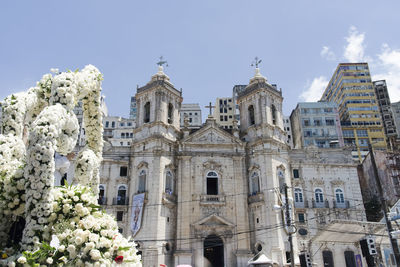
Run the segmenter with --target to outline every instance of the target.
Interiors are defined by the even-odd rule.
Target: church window
[[[209,172],[208,172],[206,177],[207,181],[207,195],[218,195],[218,176],[216,172],[212,171],[211,171]]]
[[[255,118],[254,109],[253,105],[251,105],[248,107],[249,121],[249,125],[254,125],[255,123]]]
[[[144,123],[146,123],[150,122],[150,102],[146,102],[146,104],[144,106]]]
[[[251,194],[254,195],[260,192],[260,189],[259,176],[257,172],[253,172],[253,174],[251,176]]]
[[[336,189],[335,192],[336,202],[339,203],[344,203],[344,197],[343,190],[341,189]]]
[[[126,203],[126,195],[127,187],[125,185],[121,185],[118,187],[117,198],[117,203],[115,204],[120,205],[125,205]]]
[[[138,193],[144,193],[146,189],[146,171],[144,170],[142,170],[139,175],[139,180]]]
[[[173,176],[171,171],[167,171],[166,173],[166,177],[165,192],[168,194],[172,194],[173,192]]]
[[[280,169],[278,169],[277,174],[279,183],[279,187],[282,194],[284,191],[285,177],[284,170]]]
[[[322,190],[320,189],[315,189],[315,199],[316,203],[322,203],[324,201],[323,194]]]
[[[357,266],[355,260],[355,256],[353,251],[347,250],[349,251],[345,251],[344,254],[346,265],[346,267],[355,267]]]
[[[121,166],[120,169],[120,176],[127,176],[127,166]]]
[[[274,105],[273,104],[271,108],[272,118],[272,122],[275,126],[276,122],[276,109]]]
[[[107,129],[109,126],[109,121],[106,121],[105,126]]]
[[[293,169],[293,178],[299,178],[299,170],[297,169]]]
[[[172,124],[173,120],[173,105],[170,103],[169,102],[168,109],[168,123],[171,124]]]
[[[113,120],[111,124],[112,126],[110,127],[115,128],[115,122]]]
[[[298,213],[298,219],[299,223],[304,223],[305,221],[305,217],[304,213]]]
[[[123,219],[123,211],[117,211],[116,218],[117,221],[122,221]]]
[[[301,189],[299,188],[295,188],[295,202],[299,203],[303,203],[303,194]]]

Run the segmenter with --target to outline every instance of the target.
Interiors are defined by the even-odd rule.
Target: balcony
[[[225,205],[225,195],[201,195],[200,198],[200,205]]]
[[[102,196],[98,198],[98,204],[101,205],[107,205],[107,198],[106,197],[102,197]]]
[[[118,198],[113,198],[113,205],[129,205],[129,198],[127,197],[123,198],[125,197],[116,197]]]
[[[264,194],[260,192],[253,192],[253,193],[249,195],[248,200],[248,204],[256,203],[259,202],[263,202],[264,200]]]
[[[309,201],[305,201],[301,202],[294,202],[295,209],[296,208],[307,208],[309,207],[308,202]]]
[[[312,203],[312,207],[315,208],[329,208],[329,203],[326,199],[324,202],[316,202],[313,198]]]
[[[175,206],[176,204],[177,199],[176,195],[171,192],[173,191],[169,191],[165,190],[167,191],[162,194],[162,203],[166,205],[167,207],[171,208]]]
[[[350,208],[350,205],[348,200],[346,200],[343,202],[338,202],[335,200],[333,200],[333,208],[337,208],[342,209]]]

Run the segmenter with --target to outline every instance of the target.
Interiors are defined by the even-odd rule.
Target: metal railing
[[[343,202],[338,202],[335,200],[333,200],[333,207],[336,208],[350,208],[350,204],[348,200],[346,200]]]
[[[129,205],[129,198],[127,197],[123,198],[125,197],[115,197],[117,198],[113,198],[113,205]]]
[[[98,200],[98,204],[101,205],[107,205],[107,198],[105,197],[99,197]]]
[[[294,202],[295,209],[296,208],[307,208],[309,207],[308,203],[309,202],[305,200],[302,202]]]
[[[312,207],[315,208],[329,208],[329,202],[326,200],[322,202],[316,202],[313,198],[312,203],[313,204]]]

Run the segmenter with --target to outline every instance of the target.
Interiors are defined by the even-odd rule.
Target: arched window
[[[144,123],[146,123],[150,122],[150,102],[146,102],[144,106]]]
[[[144,170],[142,170],[139,175],[139,182],[138,189],[138,193],[142,193],[145,192],[146,188],[146,171]]]
[[[271,108],[272,119],[272,123],[275,125],[277,120],[276,119],[276,110],[275,105],[272,105]]]
[[[248,107],[249,121],[249,125],[254,125],[255,123],[255,118],[254,109],[253,105],[251,105]]]
[[[349,250],[347,251],[345,251],[344,254],[346,265],[346,267],[353,267],[357,266],[355,260],[354,252]]]
[[[332,251],[328,250],[326,250],[322,252],[323,257],[323,261],[324,267],[326,266],[327,267],[334,267],[333,256]]]
[[[253,172],[250,179],[251,179],[251,194],[254,195],[260,192],[260,187],[259,176],[257,172]]]
[[[213,171],[209,171],[207,174],[206,178],[207,182],[207,195],[218,195],[218,177],[217,173]]]
[[[284,192],[285,176],[284,170],[280,169],[279,170],[278,168],[277,173],[279,184],[280,192],[282,193]]]
[[[105,186],[103,185],[99,185],[99,191],[98,200],[98,204],[102,205],[106,204],[105,191]]]
[[[173,106],[170,102],[168,105],[168,123],[171,124],[173,123]]]
[[[171,171],[167,171],[166,174],[166,175],[165,192],[169,194],[172,194],[173,192],[173,176]]]
[[[124,205],[126,202],[126,195],[127,187],[125,185],[121,185],[118,187],[117,200],[117,205]]]
[[[315,189],[315,199],[316,203],[323,203],[324,199],[323,198],[323,193],[321,189]]]
[[[336,202],[339,203],[344,203],[344,197],[343,190],[341,189],[337,189],[335,190]]]
[[[299,188],[295,188],[294,192],[295,198],[295,202],[299,203],[303,203],[303,194],[301,189]]]

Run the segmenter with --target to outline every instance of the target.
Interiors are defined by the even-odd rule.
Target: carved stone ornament
[[[222,169],[222,165],[214,161],[210,160],[208,161],[204,163],[203,162],[203,167],[204,171],[213,170],[217,171],[219,174],[223,173]]]
[[[148,163],[144,161],[143,161],[139,163],[137,167],[137,169],[148,168]]]
[[[331,183],[330,181],[331,185],[336,186],[344,186],[345,182],[344,184],[344,181],[338,179],[334,179],[336,180],[332,180]]]
[[[253,165],[249,167],[248,171],[251,173],[254,171],[259,171],[260,170],[260,166],[257,164],[253,164]]]

